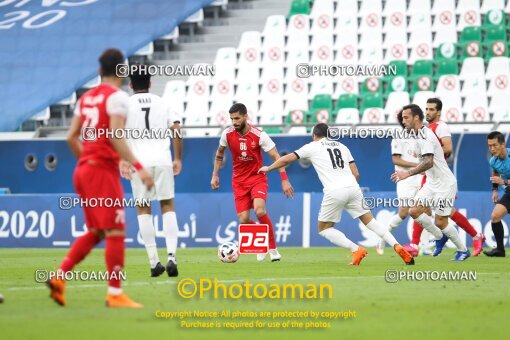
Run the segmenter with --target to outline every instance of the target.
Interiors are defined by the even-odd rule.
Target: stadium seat
[[[209,76],[191,76],[186,82],[187,89],[186,96],[186,108],[183,116],[185,119],[185,124],[189,126],[202,125],[207,125],[207,118],[209,114],[209,97],[210,95],[209,88],[211,80]]]
[[[383,60],[383,50],[381,45],[377,45],[374,43],[375,44],[369,47],[368,46],[361,49],[361,55],[359,59],[359,64],[364,65],[378,65],[382,64]]]
[[[431,31],[424,30],[419,32],[419,30],[411,33],[411,36],[408,44],[411,49],[411,53],[410,57],[408,61],[409,64],[414,64],[415,61],[424,59],[428,60],[432,60],[433,56],[433,52],[431,35]]]
[[[225,48],[221,48],[217,50],[216,55],[214,62],[215,67],[217,72],[220,70],[226,70],[227,72],[231,71],[235,71],[232,66],[237,63],[237,53],[235,48],[231,47],[227,47]]]
[[[366,124],[381,124],[385,123],[385,116],[384,112],[382,108],[372,107],[371,108],[367,108],[363,110],[363,114],[362,116],[361,123]]]
[[[413,14],[420,13],[429,14],[430,16],[431,6],[431,1],[429,0],[410,0],[407,12],[411,15]]]
[[[435,16],[434,22],[432,27],[432,31],[436,33],[433,40],[433,47],[435,48],[439,47],[443,43],[457,43],[457,33],[455,21],[455,13],[452,11],[444,10]]]
[[[429,60],[417,60],[413,66],[412,71],[412,76],[431,75],[433,74],[433,61]]]
[[[435,93],[431,91],[419,91],[414,93],[412,103],[417,105],[421,107],[421,108],[425,108],[426,104],[426,101],[430,98],[435,97]]]
[[[183,21],[186,23],[196,24],[200,24],[203,22],[204,18],[204,14],[203,9],[199,9],[199,10],[195,12],[188,17]]]
[[[378,33],[382,33],[382,18],[381,13],[370,12],[368,14],[361,16],[360,20],[359,31],[361,33],[371,33],[373,34]],[[363,4],[372,4],[369,2],[363,2]],[[377,2],[375,3],[379,3],[381,2]]]
[[[55,104],[58,105],[62,105],[66,106],[67,105],[71,106],[75,104],[77,100],[76,92],[73,91],[73,93],[67,97],[64,98]]]
[[[486,97],[487,95],[486,91],[487,93],[485,78],[482,76],[476,76],[472,75],[472,76],[466,79],[462,82],[461,91],[461,95],[466,98],[470,97],[473,93],[482,94]]]
[[[234,93],[235,71],[232,67],[228,68],[223,66],[222,68],[216,67],[216,73],[213,78],[212,83],[212,90],[210,98],[211,106],[208,115],[210,119],[209,124],[223,126],[230,123],[230,119],[228,114],[228,110],[233,103]]]
[[[436,16],[446,11],[451,12],[453,20],[454,23],[455,21],[455,17],[454,15],[456,10],[455,5],[455,0],[442,0],[440,1],[434,1],[433,8],[432,6],[431,14],[436,15]]]
[[[359,91],[358,86],[358,82],[357,77],[343,76],[344,77],[339,77],[335,88],[334,97],[337,97],[343,94],[358,94]]]
[[[486,29],[490,27],[495,26],[505,25],[507,24],[505,19],[506,15],[504,11],[502,10],[493,9],[488,12],[485,16],[483,24],[483,28]]]
[[[259,90],[258,81],[251,80],[253,81],[242,81],[238,86],[234,97],[234,101],[243,103],[247,108],[248,114],[251,119],[255,119],[258,114],[258,102]]]
[[[179,36],[179,28],[177,25],[171,32],[160,37],[159,39],[164,40],[166,40],[177,41],[177,40]]]
[[[351,35],[355,36],[357,42],[358,26],[357,17],[350,15],[346,15],[344,14],[337,18],[337,21],[334,30],[334,32],[337,38],[342,37],[347,35]]]
[[[302,126],[298,127],[292,127],[288,130],[287,134],[290,135],[309,135],[309,133],[306,127]]]
[[[458,64],[456,60],[440,60],[437,64],[437,68],[435,76],[436,79],[444,75],[459,75]]]
[[[348,125],[354,125],[359,124],[360,121],[359,112],[357,108],[344,108],[338,110],[336,116],[335,120],[335,124]]]
[[[286,100],[285,108],[283,112],[286,113],[296,110],[308,111],[308,93],[307,78],[298,78],[294,76],[293,80],[286,83],[286,87],[284,95],[284,99]]]
[[[358,12],[358,0],[343,0],[341,6],[337,3],[336,9],[334,15],[337,18],[343,15],[348,16],[357,16]]]
[[[279,36],[284,36],[286,31],[286,20],[284,16],[282,15],[272,15],[267,17],[264,28],[262,34],[263,38],[264,36],[264,40],[263,47],[264,45],[266,36],[267,37],[269,37],[274,35]]]
[[[493,57],[488,61],[488,65],[486,73],[486,79],[491,80],[495,78],[500,75],[507,75],[510,80],[510,59],[507,57]]]
[[[318,75],[313,77],[310,80],[311,85],[310,92],[309,91],[308,99],[312,99],[317,95],[322,94],[326,94],[331,96],[333,93],[333,77],[323,76]]]
[[[436,51],[436,61],[438,61],[446,59],[452,59],[456,61],[458,59],[457,46],[455,43],[443,43],[441,44],[440,44]]]
[[[490,81],[488,91],[488,95],[492,97],[504,94],[509,94],[510,90],[509,81],[510,81],[510,77],[506,74],[500,74],[494,78]],[[508,101],[508,96],[507,99]]]
[[[407,60],[408,54],[407,38],[407,34],[405,30],[401,29],[394,29],[387,32],[383,45],[384,49],[386,50],[385,54],[384,63],[386,64],[393,60]]]
[[[238,71],[236,78],[238,84],[241,80],[251,81],[258,81],[259,77],[259,70],[261,62],[261,54],[260,49],[255,47],[245,46],[239,50],[240,53],[237,65]]]
[[[134,53],[135,56],[139,56],[150,57],[153,55],[154,51],[154,46],[152,42],[150,42],[150,43],[141,48]]]
[[[334,4],[333,0],[314,0],[312,9],[310,15],[311,18],[315,20],[319,18],[325,14],[328,14],[330,21],[331,25],[333,23],[332,16],[334,12]]]
[[[510,95],[510,91],[507,93],[502,93],[492,96],[489,108],[489,112],[493,113],[492,121],[497,122],[504,122],[502,121],[510,122],[510,107],[508,104],[508,98]]]
[[[50,107],[46,107],[46,108],[32,116],[30,119],[32,120],[39,121],[44,123],[48,121],[49,120],[51,116]]]
[[[353,65],[358,63],[358,43],[357,32],[352,34],[338,34],[336,37],[336,41],[334,45],[335,49],[336,49],[335,64],[340,65],[345,65],[349,64]]]
[[[463,60],[462,65],[461,71],[459,75],[460,80],[464,80],[475,77],[478,78],[485,78],[485,64],[483,58],[476,57],[474,58],[467,58]]]
[[[493,57],[501,57],[509,55],[508,50],[507,40],[506,33],[506,27],[502,25],[498,26],[492,26],[487,29],[484,41],[484,46],[487,52],[485,58],[487,61]]]
[[[391,77],[387,84],[387,86],[384,92],[386,97],[389,94],[393,92],[398,92],[407,91],[408,89],[408,82],[406,77],[402,76],[394,76],[396,77]]]
[[[486,14],[488,12],[492,10],[503,10],[505,6],[505,0],[483,0],[482,7],[481,5],[480,11],[482,14]]]
[[[308,15],[299,14],[291,17],[288,23],[287,29],[287,33],[288,39],[286,46],[286,50],[289,51],[293,49],[297,46],[309,46],[310,20]]]
[[[290,11],[287,17],[288,18],[290,18],[295,15],[304,14],[309,14],[310,12],[310,0],[292,0]]]
[[[359,97],[357,95],[353,94],[341,94],[338,98],[336,105],[336,109],[356,108],[357,110],[358,106],[358,101]]]
[[[510,14],[510,2],[508,2],[506,8],[505,7],[505,12],[508,14]]]
[[[405,19],[406,10],[407,12],[407,5],[406,0],[386,0],[384,9],[382,13],[386,18],[391,20],[392,15],[396,13],[400,13]],[[400,16],[397,17],[400,18]]]
[[[462,110],[466,115],[466,122],[490,122],[490,117],[488,109],[487,97],[485,92],[474,92],[467,96],[464,104]]]
[[[182,117],[184,113],[184,99],[186,95],[185,82],[181,80],[171,80],[166,83],[163,93],[162,97],[171,107],[178,115]]]
[[[308,47],[302,46],[300,46],[289,51],[287,57],[287,61],[286,59],[285,65],[287,68],[287,73],[286,78],[290,76],[289,71],[290,69],[292,74],[295,75],[294,69],[295,70],[297,64],[306,63],[310,62],[309,56],[309,52]]]
[[[410,97],[408,92],[404,91],[398,92],[391,92],[388,97],[385,107],[384,111],[386,112],[388,118],[387,121],[389,123],[397,123],[396,116],[396,112],[404,106],[410,104]]]
[[[435,95],[440,98],[443,102],[443,120],[450,122],[464,122],[463,116],[461,110],[460,82],[457,75],[444,75],[439,78],[436,88]]]
[[[388,75],[383,78],[383,83],[386,87],[385,93],[396,91],[403,91],[407,90],[407,75],[408,77],[407,68],[407,62],[400,60],[394,60],[388,63],[388,67],[396,67],[396,75]]]
[[[479,11],[472,9],[465,9],[460,13],[459,18],[457,25],[457,31],[461,32],[462,31],[467,27],[472,27],[476,26],[477,27],[481,25],[481,19]]]
[[[363,113],[366,109],[371,108],[383,108],[383,98],[381,94],[379,93],[363,93],[365,94],[361,94],[361,110]]]
[[[260,97],[261,105],[260,109],[258,113],[260,120],[260,124],[282,124],[283,100],[283,77],[280,78],[275,76],[273,79],[267,79],[262,85]]]
[[[382,94],[382,90],[383,88],[381,79],[380,79],[376,77],[368,77],[370,78],[366,78],[363,82],[360,90],[360,94],[375,93],[377,93]]]
[[[289,112],[288,113],[286,117],[285,122],[287,125],[299,124],[303,124],[307,122],[306,120],[308,116],[308,112],[305,110],[293,110]],[[306,132],[306,127],[305,130]]]
[[[419,91],[434,91],[434,84],[432,76],[433,74],[433,62],[429,60],[417,60],[413,66],[412,73],[410,78],[412,82],[411,94],[415,95],[414,94]]]
[[[480,0],[458,0],[456,10],[458,14],[462,14],[464,11],[469,10],[473,10],[477,12],[480,12]]]
[[[423,32],[427,32],[429,33],[429,35],[432,30],[432,26],[431,17],[430,13],[416,13],[411,15],[410,21],[407,27],[407,32],[414,32],[418,31]]]
[[[238,47],[238,52],[240,52],[245,49],[248,48],[253,48],[260,49],[261,47],[261,33],[258,31],[246,31],[242,33]]]
[[[260,78],[260,83],[262,84],[266,83],[270,80],[275,79],[279,81],[277,82],[284,83],[283,68],[281,65],[273,64],[267,64],[262,70],[262,74]]]
[[[364,17],[375,14],[378,18],[379,22],[381,22],[382,8],[382,1],[363,1],[362,3],[361,1],[361,6],[359,11],[358,14],[359,17]]]
[[[331,65],[333,61],[333,35],[324,33],[323,34],[314,36],[312,41],[311,50],[312,50],[311,63],[314,65]]]
[[[317,17],[313,19],[313,23],[310,32],[313,38],[322,35],[332,36],[331,37],[332,40],[333,38],[334,25],[333,18],[330,13],[323,13]]]

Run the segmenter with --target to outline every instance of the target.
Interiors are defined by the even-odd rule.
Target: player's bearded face
[[[415,123],[413,118],[414,116],[409,112],[405,112],[409,110],[407,110],[402,113],[402,122],[406,130],[407,131],[409,132],[413,130],[415,126]]]
[[[432,122],[437,118],[438,114],[438,112],[435,106],[437,105],[434,103],[429,103],[427,104],[426,105],[426,118],[427,122],[431,123]]]
[[[239,113],[233,113],[235,114],[231,114],[231,119],[234,127],[236,131],[240,132],[244,130],[246,126],[246,116],[238,114]]]

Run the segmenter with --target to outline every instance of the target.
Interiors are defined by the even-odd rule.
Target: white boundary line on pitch
[[[278,281],[307,280],[338,280],[344,279],[385,278],[385,276],[332,276],[330,277],[300,277],[278,278],[246,279],[224,280],[218,280],[218,283],[231,283],[244,282],[249,280],[253,282]],[[154,284],[157,285],[175,285],[182,279],[190,279],[187,277],[182,277],[177,281],[155,281],[151,282],[150,280],[146,281],[125,282],[121,283],[125,286],[142,286]],[[20,291],[29,290],[48,289],[44,283],[37,283],[37,286],[23,287],[15,287],[7,288],[8,291]],[[79,284],[67,285],[67,288],[86,288],[105,287],[105,281],[100,283],[88,284]],[[509,275],[510,273],[477,273],[477,275]],[[196,281],[200,281],[200,278],[196,279],[190,278]]]

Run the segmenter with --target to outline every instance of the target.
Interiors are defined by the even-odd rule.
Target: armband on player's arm
[[[137,161],[137,162],[134,163],[133,166],[138,172],[140,170],[143,169],[143,167],[141,163]]]
[[[288,177],[286,171],[284,170],[285,171],[280,171],[280,175],[281,181],[288,180]]]

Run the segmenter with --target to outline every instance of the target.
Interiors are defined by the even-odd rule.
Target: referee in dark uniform
[[[510,210],[510,187],[509,183],[510,175],[510,159],[509,155],[510,149],[506,148],[504,135],[497,131],[493,131],[487,137],[489,150],[492,155],[490,161],[490,165],[492,169],[492,176],[490,177],[493,187],[492,201],[496,204],[491,215],[492,230],[498,246],[490,251],[484,251],[484,254],[491,257],[505,257],[504,234],[502,219]],[[500,184],[506,186],[504,195],[498,200],[498,190]]]

